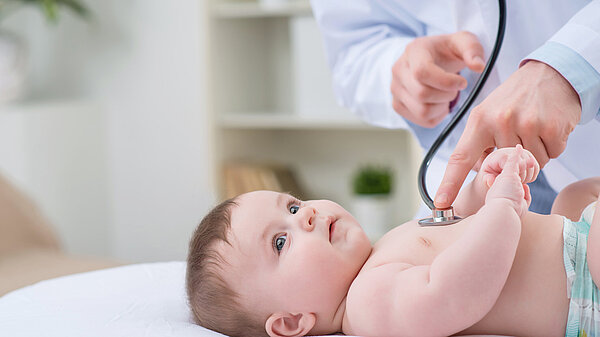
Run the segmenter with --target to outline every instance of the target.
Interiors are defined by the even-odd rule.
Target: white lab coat
[[[322,32],[334,81],[334,90],[339,101],[371,124],[388,128],[409,128],[417,136],[424,148],[428,148],[451,117],[434,129],[427,129],[409,124],[393,110],[390,89],[392,66],[403,52],[406,45],[416,36],[438,35],[464,30],[474,33],[482,44],[487,58],[495,41],[498,22],[498,3],[493,0],[421,0],[311,0],[314,14]],[[600,0],[508,0],[505,38],[496,65],[473,107],[479,104],[490,92],[517,70],[520,62],[530,53],[550,40],[561,43],[575,51],[600,73]],[[557,160],[551,161],[544,170],[551,186],[558,191],[567,184],[576,180],[600,174],[600,123],[594,119],[600,105],[600,91],[595,99],[596,108],[582,117],[582,122],[570,136],[566,150]],[[428,188],[433,196],[442,178],[447,161],[463,131],[468,116],[466,115],[441,148],[428,173]],[[460,73],[469,80],[469,86],[461,95],[458,107],[463,102],[478,76],[467,69]]]

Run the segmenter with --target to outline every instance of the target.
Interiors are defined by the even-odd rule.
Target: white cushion
[[[223,335],[204,328],[193,323],[187,301],[185,290],[185,262],[138,264],[66,276],[44,281],[12,292],[0,298],[0,336],[25,337],[64,337],[133,337],[137,336],[152,337],[218,337]]]
[[[111,336],[180,337],[190,336],[199,337],[213,337],[222,335],[194,324],[187,303],[184,284],[185,262],[169,262],[165,263],[139,264],[72,275],[41,282],[12,292],[0,298],[0,335],[16,337],[23,336],[52,336],[63,337],[74,336],[107,337]]]

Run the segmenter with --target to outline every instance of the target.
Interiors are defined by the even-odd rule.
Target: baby
[[[592,280],[600,280],[600,244],[590,244],[586,257],[587,237],[593,243],[598,235],[600,216],[596,216],[590,231],[592,204],[584,213],[584,221],[576,222],[586,205],[599,199],[600,179],[589,179],[569,186],[559,193],[552,212],[568,216],[542,215],[526,211],[531,198],[526,184],[536,179],[540,167],[530,153],[518,146],[497,150],[487,157],[475,179],[462,190],[455,203],[455,212],[466,218],[452,226],[420,227],[415,220],[396,227],[372,246],[357,221],[338,204],[327,200],[301,201],[287,194],[265,191],[247,193],[218,205],[202,220],[190,243],[187,274],[187,291],[195,320],[202,326],[233,336],[293,336],[330,334],[340,332],[351,335],[372,336],[436,336],[486,334],[521,336],[596,336],[600,319],[597,315],[598,289]]]

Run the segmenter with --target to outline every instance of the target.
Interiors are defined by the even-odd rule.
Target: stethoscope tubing
[[[505,0],[498,0],[499,8],[499,20],[496,40],[490,56],[483,71],[466,100],[443,130],[427,152],[420,166],[418,176],[418,187],[421,197],[426,205],[433,210],[435,207],[433,199],[430,196],[426,188],[426,176],[427,170],[439,148],[467,112],[481,90],[487,79],[496,61],[503,41],[506,23],[506,5]]]

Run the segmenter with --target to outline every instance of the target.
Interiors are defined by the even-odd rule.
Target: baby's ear
[[[265,324],[265,328],[270,337],[281,337],[304,336],[313,328],[316,322],[316,316],[312,313],[299,313],[295,314],[289,313],[278,313],[270,315]]]

